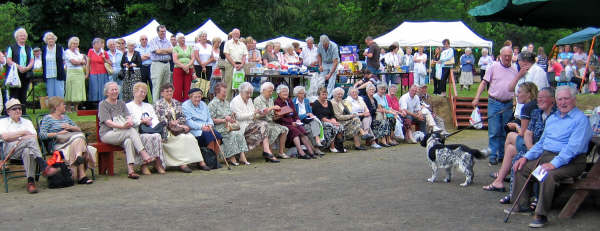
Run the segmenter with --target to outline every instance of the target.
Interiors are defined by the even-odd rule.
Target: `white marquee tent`
[[[442,39],[449,39],[451,47],[484,47],[491,48],[493,43],[480,37],[461,21],[455,21],[453,22],[403,22],[402,24],[391,31],[373,40],[380,46],[386,47],[389,46],[394,42],[398,42],[400,46],[442,46]]]
[[[257,48],[262,50],[263,49],[265,48],[267,43],[270,42],[278,42],[282,45],[281,46],[282,49],[292,45],[293,42],[298,42],[300,45],[300,47],[304,47],[306,46],[306,42],[300,40],[294,39],[285,36],[281,36],[276,38],[275,38],[261,42],[256,45]]]
[[[137,31],[123,37],[122,38],[126,41],[134,41],[137,43],[139,43],[140,36],[145,35],[148,37],[149,41],[156,37],[157,37],[157,28],[160,24],[154,19],[153,18],[150,22],[143,27],[137,30]],[[171,37],[172,33],[167,30],[167,38]]]
[[[222,42],[227,40],[227,34],[220,29],[211,19],[209,19],[204,22],[202,26],[199,27],[195,30],[186,35],[185,34],[185,38],[186,44],[193,44],[196,36],[202,31],[205,31],[207,34],[207,38],[210,42],[213,38],[217,37],[221,38]]]

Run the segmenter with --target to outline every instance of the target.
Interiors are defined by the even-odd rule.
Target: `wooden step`
[[[468,122],[458,122],[458,126],[459,128],[463,127],[462,128],[471,126],[472,125]],[[484,125],[483,128],[487,128],[487,122],[484,122],[483,125]]]
[[[462,107],[468,107],[473,108],[471,101],[457,101],[456,104],[457,107],[461,106]],[[478,105],[479,108],[483,108],[481,107],[487,108],[487,103],[485,103],[479,102]]]
[[[457,114],[462,113],[468,113],[468,114],[472,113],[473,109],[474,108],[457,108],[456,111]],[[487,109],[484,109],[480,108],[479,111],[481,114],[485,114],[487,113]]]
[[[458,121],[465,120],[465,121],[469,121],[470,119],[470,114],[468,115],[457,115],[457,117],[456,117]],[[481,116],[483,120],[486,120],[487,118],[488,117],[483,115]]]

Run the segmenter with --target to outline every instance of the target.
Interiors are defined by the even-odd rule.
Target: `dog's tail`
[[[470,154],[475,158],[478,159],[482,159],[486,158],[489,154],[489,149],[483,149],[479,150],[470,148],[468,146],[464,145],[459,145],[462,150],[469,153]]]

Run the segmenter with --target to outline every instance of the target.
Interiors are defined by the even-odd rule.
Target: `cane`
[[[517,203],[522,195],[522,194],[529,183],[530,180],[533,174],[533,171],[531,171],[525,183],[514,201],[513,205],[510,210],[508,214],[506,216],[504,220],[504,223],[507,223],[511,214],[518,203]],[[539,164],[541,160],[541,156],[536,162],[535,168],[536,167],[539,165]]]
[[[218,148],[219,148],[220,153],[229,171],[230,169],[231,171],[231,168],[228,163],[227,159],[225,158],[224,153],[221,148],[217,138],[212,127],[209,127],[214,138]]]

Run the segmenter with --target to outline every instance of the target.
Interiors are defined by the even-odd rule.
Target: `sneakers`
[[[378,144],[374,142],[371,146],[371,148],[377,149],[381,149],[383,147]]]
[[[548,221],[546,216],[541,215],[537,215],[533,218],[535,219],[528,225],[528,227],[533,228],[541,228],[545,226],[545,225]]]

